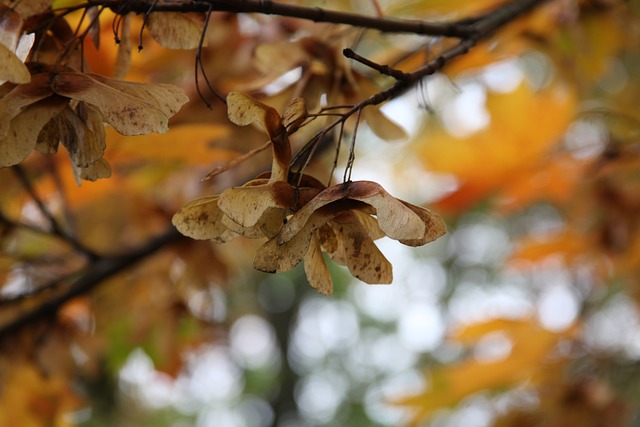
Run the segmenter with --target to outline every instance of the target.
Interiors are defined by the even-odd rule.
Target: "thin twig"
[[[68,243],[75,249],[86,256],[90,259],[96,259],[100,256],[79,241],[72,235],[65,230],[47,207],[44,202],[39,196],[29,180],[25,172],[20,165],[13,165],[12,169],[18,178],[21,184],[36,204],[40,211],[50,224],[52,233]]]
[[[0,327],[0,340],[16,333],[33,322],[55,315],[61,306],[72,299],[92,290],[106,280],[138,263],[168,245],[177,241],[183,237],[172,225],[161,235],[148,241],[148,242],[133,250],[116,257],[102,258],[91,263],[68,288],[65,292],[52,297],[1,326]]]
[[[463,38],[472,36],[474,31],[467,25],[461,25],[457,23],[438,23],[396,18],[382,17],[330,10],[314,7],[299,6],[267,0],[199,0],[197,1],[171,2],[160,3],[153,9],[157,12],[209,12],[256,13],[268,15],[276,15],[320,22],[349,25],[355,27],[372,29],[390,33],[408,33],[421,35]],[[123,6],[122,1],[116,0],[95,0],[65,9],[64,13],[82,8],[98,5],[113,9],[118,14],[132,12],[141,14],[146,12],[153,0],[141,0],[127,3]]]
[[[343,51],[343,55],[348,58],[356,61],[377,71],[381,74],[390,76],[398,80],[402,80],[406,78],[406,74],[399,70],[393,68],[387,65],[381,65],[359,55],[349,48],[345,48]]]

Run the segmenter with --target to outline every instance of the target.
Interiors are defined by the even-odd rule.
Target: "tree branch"
[[[184,238],[174,227],[170,226],[162,235],[151,239],[146,243],[131,251],[119,256],[99,259],[88,266],[86,270],[71,284],[65,292],[51,297],[39,305],[23,313],[0,327],[0,341],[16,333],[33,322],[54,315],[61,306],[70,300],[92,290],[111,277],[129,268],[168,245]]]
[[[102,6],[112,9],[115,13],[122,14],[131,12],[145,14],[151,9],[155,12],[209,12],[256,13],[268,15],[276,15],[328,23],[341,24],[393,33],[407,33],[423,35],[453,37],[462,38],[472,36],[474,31],[466,25],[457,23],[437,23],[406,19],[389,18],[329,10],[320,8],[299,6],[275,2],[268,0],[208,0],[156,3],[152,0],[135,0],[124,2],[117,0],[92,0],[67,10],[76,10],[94,6]]]

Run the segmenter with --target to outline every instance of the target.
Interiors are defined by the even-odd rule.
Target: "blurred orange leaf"
[[[566,337],[569,333],[556,333],[545,330],[531,319],[519,320],[494,319],[484,323],[472,325],[458,332],[456,336],[468,343],[489,333],[499,331],[503,332],[512,342],[511,352],[507,357],[496,362],[483,363],[475,360],[469,359],[443,367],[437,368],[427,373],[429,388],[421,393],[394,400],[393,404],[407,407],[411,413],[410,426],[418,425],[425,420],[436,410],[454,405],[464,398],[474,393],[485,390],[496,391],[532,379],[550,368],[552,364],[548,357],[550,352],[560,339]]]
[[[515,91],[505,94],[487,93],[486,109],[490,115],[490,125],[463,139],[452,135],[441,126],[434,125],[422,134],[418,140],[417,151],[431,171],[453,174],[460,182],[459,188],[439,203],[440,208],[457,211],[467,207],[500,188],[517,177],[529,173],[533,166],[559,139],[573,117],[576,105],[575,95],[568,87],[558,84],[536,93],[531,87],[523,83]]]

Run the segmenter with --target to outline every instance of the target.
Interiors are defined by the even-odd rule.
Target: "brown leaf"
[[[290,133],[294,132],[304,121],[307,118],[308,114],[306,106],[304,99],[298,97],[291,100],[285,108],[282,116],[282,120],[284,125],[287,129],[289,134]]]
[[[408,136],[407,132],[401,127],[381,112],[378,106],[373,106],[364,110],[364,118],[367,124],[374,133],[383,140],[388,141],[406,140]]]
[[[413,205],[407,202],[402,201],[403,204],[408,207],[421,218],[425,225],[425,230],[424,234],[421,238],[413,239],[400,239],[399,241],[404,244],[410,246],[420,246],[433,241],[445,234],[447,230],[446,225],[440,216],[425,208]]]
[[[17,57],[15,53],[4,45],[0,43],[0,82],[7,81],[20,84],[29,82],[31,77],[28,69],[22,61]]]
[[[255,255],[253,265],[258,270],[271,273],[288,271],[297,265],[303,259],[307,252],[313,235],[314,227],[313,223],[309,222],[303,230],[293,238],[283,245],[279,245],[276,238],[272,238],[259,248]]]
[[[336,231],[337,239],[342,248],[338,253],[343,253],[345,262],[353,276],[369,284],[388,284],[392,282],[392,267],[390,263],[373,242],[373,240],[354,214],[355,211],[350,211],[335,218],[331,223],[332,228]]]
[[[91,24],[89,28],[89,35],[95,47],[98,49],[100,48],[100,14],[101,10],[97,5],[92,7],[87,7],[87,13]],[[127,26],[125,21],[127,18],[125,15],[123,18],[122,27],[123,29],[122,34],[128,34],[124,32],[124,28]],[[121,45],[122,43],[122,35],[121,37]]]
[[[283,229],[279,236],[280,242],[285,242],[298,232],[314,211],[333,202],[340,200],[360,201],[374,208],[380,228],[387,236],[397,240],[420,239],[425,235],[425,224],[421,216],[397,199],[388,194],[379,184],[369,181],[356,181],[345,184],[340,184],[330,187],[323,191],[291,218]],[[367,209],[357,205],[344,204],[341,209]]]
[[[10,121],[8,128],[3,137],[0,137],[0,167],[5,167],[17,164],[27,157],[36,145],[39,133],[42,128],[65,107],[67,101],[60,97],[50,97],[50,98],[38,101],[28,106],[25,110]]]
[[[14,87],[2,97],[0,104],[0,138],[4,137],[8,131],[10,122],[28,106],[54,94],[47,84],[48,74],[39,74],[32,77],[29,83],[19,85]],[[4,87],[10,87],[10,85],[5,83]]]
[[[230,92],[227,96],[228,117],[234,123],[241,126],[246,126],[256,122],[267,132],[271,139],[272,139],[285,132],[284,130],[280,116],[275,109],[262,103],[247,95],[239,92]]]
[[[35,148],[39,151],[45,153],[52,153],[57,151],[58,142],[62,142],[75,165],[81,168],[86,168],[102,157],[106,146],[105,141],[105,133],[101,115],[94,109],[85,103],[79,103],[76,108],[77,112],[67,106],[43,128],[38,137],[38,143]]]
[[[258,185],[246,185],[242,187],[237,187],[225,190],[220,196],[219,205],[224,214],[243,227],[251,227],[257,224],[258,222],[269,209],[277,208],[283,211],[282,219],[284,216],[284,210],[294,207],[295,188],[290,185],[281,181],[276,181],[271,183]]]
[[[136,83],[116,80],[93,74],[87,74],[71,72],[62,72],[54,76],[52,85],[56,93],[93,105],[100,113],[105,121],[110,124],[120,133],[126,135],[139,135],[153,132],[162,133],[168,131],[168,120],[188,99],[182,90],[174,86],[168,85]]]
[[[101,158],[97,160],[93,163],[86,167],[76,167],[72,164],[76,173],[76,181],[78,185],[81,185],[81,180],[95,181],[99,179],[108,178],[111,176],[111,168],[109,164],[106,160]]]
[[[152,37],[162,46],[168,49],[196,49],[199,45],[202,30],[201,26],[182,13],[174,12],[154,12],[149,15],[147,27]]]
[[[230,240],[237,235],[224,225],[222,219],[224,214],[218,206],[219,196],[209,196],[192,200],[183,206],[172,218],[172,222],[179,232],[186,236],[200,240],[212,240],[216,242],[225,242]]]
[[[313,288],[322,293],[329,296],[333,294],[333,282],[328,268],[323,257],[320,244],[315,234],[313,234],[310,244],[304,259],[304,265],[305,273],[310,284]]]

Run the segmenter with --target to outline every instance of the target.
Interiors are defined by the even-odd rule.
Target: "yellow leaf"
[[[230,132],[226,126],[214,124],[181,124],[172,127],[166,134],[153,134],[137,136],[123,136],[110,127],[106,129],[107,139],[109,147],[109,158],[119,162],[138,162],[142,160],[164,161],[174,163],[179,163],[197,165],[209,165],[213,163],[228,161],[238,154],[230,149],[218,148],[218,143],[228,137]]]
[[[542,328],[530,319],[519,321],[506,321],[497,319],[483,324],[470,326],[468,331],[462,330],[458,335],[466,341],[478,338],[483,334],[500,330],[514,343],[509,356],[496,362],[483,363],[475,360],[467,360],[435,369],[427,375],[429,380],[429,388],[421,393],[393,400],[393,404],[407,407],[411,412],[410,425],[414,426],[428,419],[433,411],[454,405],[464,398],[474,393],[485,390],[500,390],[533,379],[540,379],[555,362],[548,359],[549,354],[558,341],[571,334],[572,330],[562,333],[553,333]]]
[[[457,137],[450,134],[442,127],[432,122],[427,132],[422,133],[416,145],[417,150],[429,169],[433,171],[453,174],[460,181],[460,187],[440,206],[455,209],[461,209],[475,202],[508,183],[521,174],[525,174],[536,165],[537,161],[555,145],[559,143],[564,132],[573,118],[576,110],[575,94],[565,86],[559,83],[539,92],[534,92],[532,88],[523,83],[515,91],[506,94],[488,93],[486,107],[490,116],[489,125],[467,137]]]

